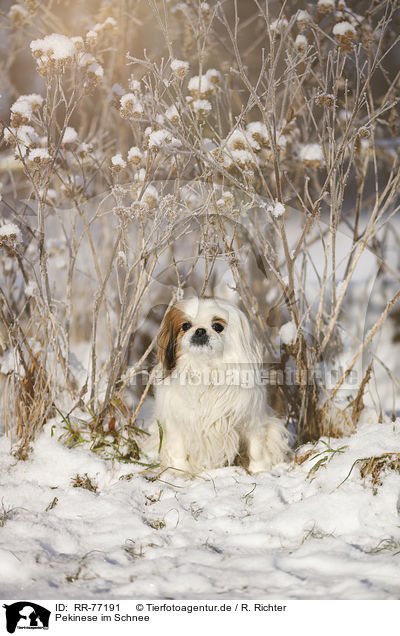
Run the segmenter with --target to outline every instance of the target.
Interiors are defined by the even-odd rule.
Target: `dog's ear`
[[[171,373],[175,368],[179,354],[178,347],[178,342],[180,338],[181,327],[184,321],[184,314],[178,308],[174,307],[166,313],[162,322],[159,334],[157,355],[159,362],[161,362],[164,370],[167,374]]]

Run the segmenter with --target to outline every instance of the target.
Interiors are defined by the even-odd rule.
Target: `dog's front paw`
[[[183,458],[174,458],[176,459],[171,459],[170,463],[169,468],[181,471],[187,472],[191,472],[191,469],[190,464],[188,460]]]
[[[262,459],[264,460],[255,461],[251,461],[249,462],[248,471],[253,474],[255,473],[266,472],[270,470],[272,465],[271,461],[270,461],[266,459]]]

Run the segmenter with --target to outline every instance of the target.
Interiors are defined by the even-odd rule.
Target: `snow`
[[[282,217],[286,210],[285,206],[282,202],[276,201],[275,202],[273,206],[272,205],[268,206],[267,210],[276,218],[278,218]]]
[[[21,232],[17,225],[13,223],[7,223],[0,226],[0,240],[6,238],[15,241],[19,241],[21,236]]]
[[[126,166],[126,162],[123,158],[120,152],[115,155],[113,157],[112,155],[111,162],[114,167],[125,168]]]
[[[322,9],[328,9],[333,10],[335,5],[335,0],[318,0],[318,7]]]
[[[88,66],[87,70],[88,74],[92,74],[93,75],[98,79],[102,79],[104,75],[104,70],[102,66],[98,63],[94,62]]]
[[[69,59],[74,57],[76,51],[74,43],[72,40],[64,35],[55,33],[46,36],[42,39],[33,40],[30,44],[31,51],[34,55],[39,57],[45,54],[51,58],[58,61]]]
[[[307,47],[307,39],[304,35],[300,34],[296,36],[295,43],[296,48],[303,49]]]
[[[22,156],[25,156],[27,148],[39,142],[39,138],[36,132],[32,126],[27,125],[23,125],[16,128],[5,128],[3,133],[4,139],[7,143],[17,143],[18,149]]]
[[[200,76],[194,76],[189,80],[188,85],[188,89],[190,93],[194,96],[198,95],[202,98],[207,96],[207,95],[214,90],[214,85],[211,80],[207,75]]]
[[[143,112],[143,107],[139,101],[134,93],[125,93],[120,99],[121,111],[125,111],[130,114],[131,114],[135,117],[139,117]]]
[[[86,34],[86,39],[89,43],[89,41],[93,41],[95,42],[97,40],[98,34],[97,30],[89,30]]]
[[[48,162],[52,159],[49,153],[47,148],[34,148],[29,151],[28,160],[34,162],[42,163],[43,162]]]
[[[161,129],[156,131],[152,131],[149,135],[149,140],[148,142],[150,150],[157,150],[163,148],[165,149],[168,148],[172,149],[181,147],[181,141],[173,137],[169,131],[164,129]]]
[[[234,130],[229,136],[226,143],[227,147],[233,150],[235,149],[240,150],[245,149],[249,147],[249,142],[245,133],[239,130]]]
[[[127,158],[129,162],[138,163],[139,163],[143,155],[143,154],[140,149],[136,146],[132,146],[128,151]]]
[[[98,23],[93,27],[93,31],[96,32],[100,32],[104,29],[115,29],[118,25],[116,20],[112,17],[108,17],[103,23]]]
[[[166,118],[170,121],[179,121],[180,116],[177,108],[175,105],[171,105],[165,112],[165,114]]]
[[[78,50],[82,50],[84,45],[84,42],[82,36],[73,36],[75,37],[71,37],[71,41],[73,42],[76,49]]]
[[[298,10],[297,14],[296,15],[296,20],[299,22],[304,22],[306,23],[310,21],[311,19],[310,14],[305,10]]]
[[[287,144],[287,138],[284,134],[280,133],[278,133],[276,140],[276,145],[278,150],[282,150],[286,148]]]
[[[205,113],[209,113],[212,109],[211,104],[208,100],[200,99],[198,100],[194,100],[191,102],[191,106],[195,112]]]
[[[312,162],[323,162],[324,160],[323,154],[321,146],[317,143],[313,143],[309,144],[306,144],[301,147],[300,152],[300,156],[301,160],[307,162],[307,161]]]
[[[31,297],[33,297],[37,292],[38,291],[36,282],[32,280],[28,282],[25,288],[25,295],[30,298]]]
[[[270,28],[271,32],[274,33],[283,33],[288,26],[288,21],[284,18],[278,18],[271,23]]]
[[[151,185],[148,185],[145,192],[143,196],[144,200],[150,205],[151,203],[155,203],[157,202],[159,198],[158,193],[155,187]]]
[[[78,134],[76,130],[72,127],[68,126],[65,129],[62,141],[63,144],[68,144],[75,143],[78,139]]]
[[[92,54],[88,53],[80,53],[78,56],[78,65],[81,67],[87,67],[96,62],[96,60]]]
[[[10,17],[17,16],[21,15],[21,17],[26,18],[28,18],[29,14],[27,9],[19,4],[12,4],[9,10],[9,15]]]
[[[333,28],[333,34],[340,37],[345,36],[349,36],[355,35],[356,31],[354,27],[350,22],[346,21],[344,21],[337,23]]]
[[[17,365],[15,358],[16,358],[16,354],[12,349],[7,349],[2,355],[0,361],[0,373],[6,376],[11,373],[16,369]]]
[[[132,93],[124,93],[120,99],[120,103],[122,108],[126,108],[130,109],[135,104],[137,100],[136,96]],[[119,87],[119,85],[114,85],[114,87]]]
[[[111,89],[110,93],[108,97],[108,101],[110,101],[116,98],[120,98],[121,96],[125,94],[125,90],[120,84],[116,83],[114,83]]]
[[[87,154],[91,152],[92,152],[92,146],[89,144],[85,142],[80,143],[77,150],[78,155],[82,158],[86,157]]]
[[[111,464],[83,448],[68,449],[57,440],[61,430],[51,421],[38,436],[32,454],[25,462],[16,460],[9,453],[9,438],[0,438],[2,508],[8,513],[1,535],[2,572],[0,594],[1,598],[185,598],[382,599],[399,598],[400,578],[396,553],[400,539],[399,508],[400,474],[392,471],[383,475],[375,496],[369,478],[361,478],[357,459],[400,451],[400,421],[379,423],[373,417],[365,417],[354,436],[333,440],[323,439],[314,448],[309,444],[298,452],[303,463],[280,464],[270,472],[253,476],[236,467],[219,469],[188,480],[177,474],[155,474],[133,464]],[[88,475],[97,486],[97,492],[73,487],[71,481],[78,475]],[[325,457],[326,461],[317,468],[318,461]]]
[[[140,183],[144,183],[146,175],[146,171],[144,168],[140,168],[135,174],[134,177],[134,181],[136,181]]]
[[[29,102],[33,110],[39,109],[41,105],[42,106],[44,100],[42,96],[38,94],[34,93],[30,94],[24,95],[22,95],[19,97],[17,101],[23,100]]]
[[[25,99],[19,98],[11,107],[11,113],[19,115],[28,121],[30,121],[32,114],[32,106],[29,101]]]
[[[255,160],[253,156],[250,151],[241,149],[235,149],[230,151],[230,155],[235,163],[237,163],[240,167],[244,167],[250,165],[255,165]]]
[[[133,77],[131,77],[128,82],[129,90],[135,93],[140,93],[141,91],[141,86],[140,81],[136,79]]]
[[[206,71],[206,77],[211,83],[215,84],[219,82],[221,78],[221,74],[217,69],[211,68]]]
[[[264,143],[268,143],[269,139],[268,130],[265,124],[261,122],[252,122],[247,125],[247,131],[249,135],[257,140],[261,140]]]
[[[282,343],[286,345],[290,345],[294,344],[297,338],[297,329],[295,323],[291,321],[286,323],[280,328],[279,333],[280,338]]]
[[[171,62],[171,69],[174,73],[176,75],[179,77],[184,77],[187,72],[188,72],[189,68],[189,64],[188,62],[177,59],[173,59]]]

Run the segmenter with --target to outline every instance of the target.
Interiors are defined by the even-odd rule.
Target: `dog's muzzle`
[[[209,337],[206,332],[206,329],[202,328],[197,328],[191,338],[191,344],[198,346],[200,346],[207,345],[209,341]]]

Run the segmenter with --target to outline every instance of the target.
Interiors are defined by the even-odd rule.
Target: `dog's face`
[[[191,299],[191,301],[187,301],[181,310],[184,317],[184,321],[181,326],[180,348],[180,352],[193,355],[219,357],[223,352],[225,339],[228,332],[228,314],[226,310],[213,300],[209,299],[198,301],[198,299]]]
[[[162,364],[165,372],[170,374],[176,367],[181,359],[194,364],[201,363],[237,362],[254,362],[254,350],[255,346],[247,319],[237,307],[222,299],[205,299],[191,298],[178,303],[165,315],[161,328],[159,338],[158,359]]]

